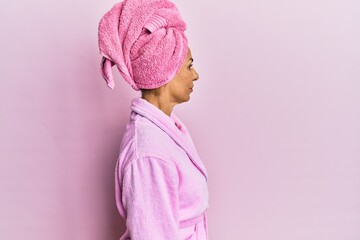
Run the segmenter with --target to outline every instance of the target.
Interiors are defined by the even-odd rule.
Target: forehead
[[[187,57],[187,59],[190,59],[192,56],[190,48],[188,48]]]

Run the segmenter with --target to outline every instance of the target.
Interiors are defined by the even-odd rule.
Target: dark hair
[[[160,93],[159,88],[154,88],[156,89],[140,89],[142,94],[142,96],[150,94],[153,94],[157,96],[161,94]]]

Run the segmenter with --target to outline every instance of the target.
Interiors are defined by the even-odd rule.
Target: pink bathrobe
[[[144,99],[137,97],[132,100],[131,107],[132,111],[120,147],[120,152],[115,171],[116,203],[121,216],[126,220],[127,230],[119,240],[208,240],[206,213],[208,206],[207,172],[197,153],[192,140],[186,127],[172,112],[170,117],[154,105]]]

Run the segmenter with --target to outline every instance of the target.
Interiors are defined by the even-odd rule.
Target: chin
[[[179,104],[184,102],[188,102],[190,99],[190,94],[185,94],[183,95],[178,95],[177,99],[176,97],[177,101],[175,101]]]
[[[183,102],[188,102],[190,99],[190,95],[188,95],[185,99],[185,101]]]

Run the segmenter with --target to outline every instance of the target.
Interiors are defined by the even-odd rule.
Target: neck
[[[165,95],[146,94],[142,94],[142,98],[146,100],[161,110],[167,115],[170,116],[173,108],[175,104],[170,101],[169,97],[168,97]]]

